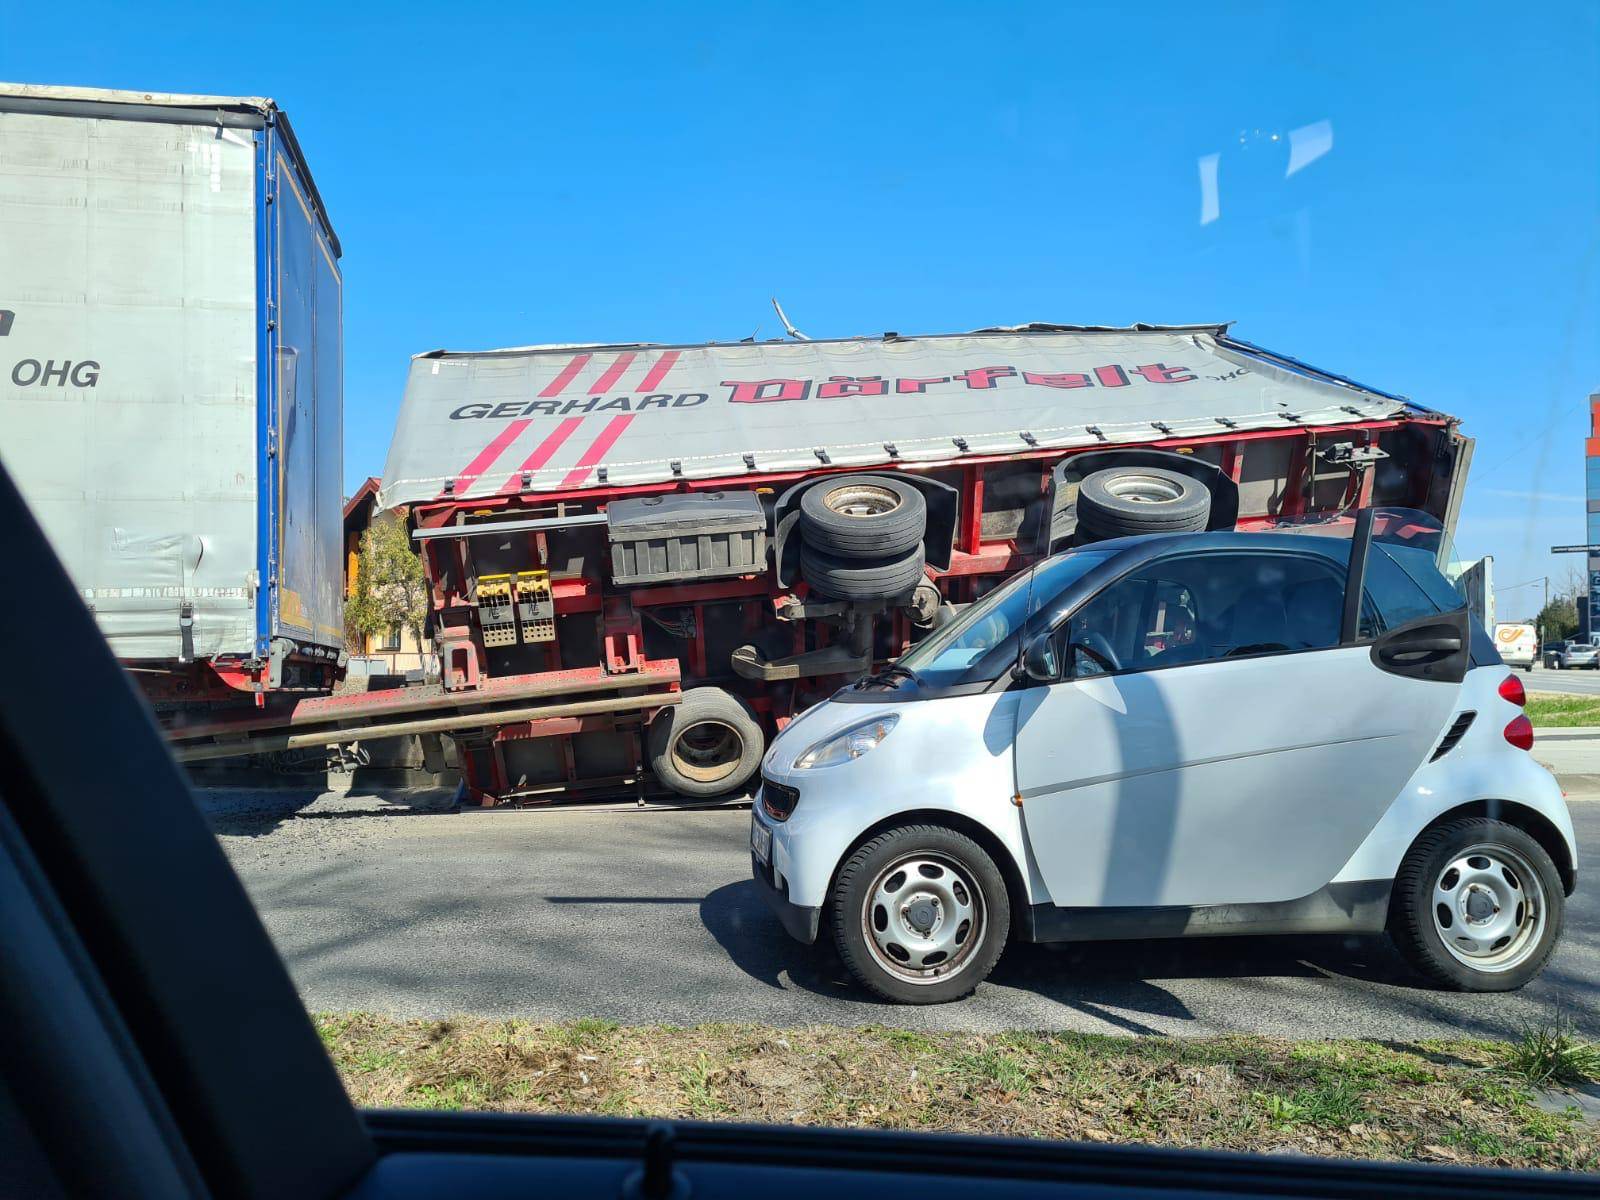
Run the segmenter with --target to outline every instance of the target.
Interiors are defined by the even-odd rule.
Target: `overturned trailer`
[[[1453,524],[1471,448],[1452,418],[1234,339],[1225,326],[1101,328],[1033,325],[963,334],[730,344],[562,346],[416,356],[379,493],[383,508],[406,507],[431,589],[430,627],[443,673],[436,703],[460,706],[451,720],[418,731],[454,739],[468,791],[478,803],[524,802],[646,784],[692,799],[736,794],[752,780],[769,736],[813,702],[895,657],[957,609],[1055,548],[1149,529],[1266,528],[1285,519],[1379,503],[1424,509]],[[492,696],[537,685],[543,712],[489,720]],[[606,687],[609,703],[560,706],[567,680],[579,701]],[[348,735],[355,721],[309,727]]]

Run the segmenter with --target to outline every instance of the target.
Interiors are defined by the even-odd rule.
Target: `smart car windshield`
[[[950,685],[992,675],[992,667],[1001,648],[1015,649],[1015,634],[1030,618],[1052,606],[1067,588],[1113,555],[1109,550],[1077,550],[1049,560],[1030,571],[1019,574],[972,605],[905,655],[899,663],[916,674],[921,683],[934,686]]]

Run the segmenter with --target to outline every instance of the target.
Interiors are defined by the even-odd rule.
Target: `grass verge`
[[[1070,1034],[927,1034],[885,1029],[621,1026],[597,1020],[551,1023],[479,1019],[397,1020],[365,1013],[327,1013],[314,1019],[354,1101],[359,1105],[650,1116],[942,1131],[1371,1158],[1600,1170],[1600,1138],[1575,1110],[1553,1114],[1537,1106],[1531,1084],[1560,1077],[1581,1082],[1600,1070],[1594,1051],[1562,1031],[1533,1031],[1518,1044],[1460,1040],[1392,1044],[1364,1041],[1291,1041],[1263,1038],[1169,1039]],[[1544,1032],[1565,1041],[1537,1042]]]
[[[1586,696],[1552,693],[1530,693],[1524,710],[1535,727],[1567,727],[1600,725],[1600,696]]]

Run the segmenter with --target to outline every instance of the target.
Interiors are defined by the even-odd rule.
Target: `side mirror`
[[[1055,637],[1048,634],[1037,638],[1026,647],[1022,662],[1022,674],[1032,680],[1042,682],[1054,682],[1060,679],[1061,670]]]

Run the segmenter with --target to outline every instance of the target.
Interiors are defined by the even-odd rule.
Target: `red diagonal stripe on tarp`
[[[562,479],[562,486],[575,486],[583,482],[595,465],[601,461],[634,418],[630,415],[622,415],[610,420],[595,441],[583,454],[570,472]]]
[[[619,356],[593,384],[589,390],[591,395],[603,394],[615,387],[624,372],[631,364],[636,356],[630,352]]]
[[[559,448],[576,430],[582,423],[582,418],[572,417],[563,420],[535,449],[499,490],[503,493],[521,491],[521,475],[526,472],[534,472],[549,462]]]
[[[667,351],[654,363],[639,384],[636,390],[645,393],[651,392],[661,384],[667,374],[675,364],[679,356],[679,351]]]
[[[539,393],[539,397],[552,397],[561,394],[583,368],[590,361],[591,355],[586,353],[575,356],[563,370]]]
[[[464,493],[478,477],[484,474],[505,449],[532,423],[531,419],[521,419],[511,423],[503,430],[454,477],[460,484],[457,489],[457,494]]]

